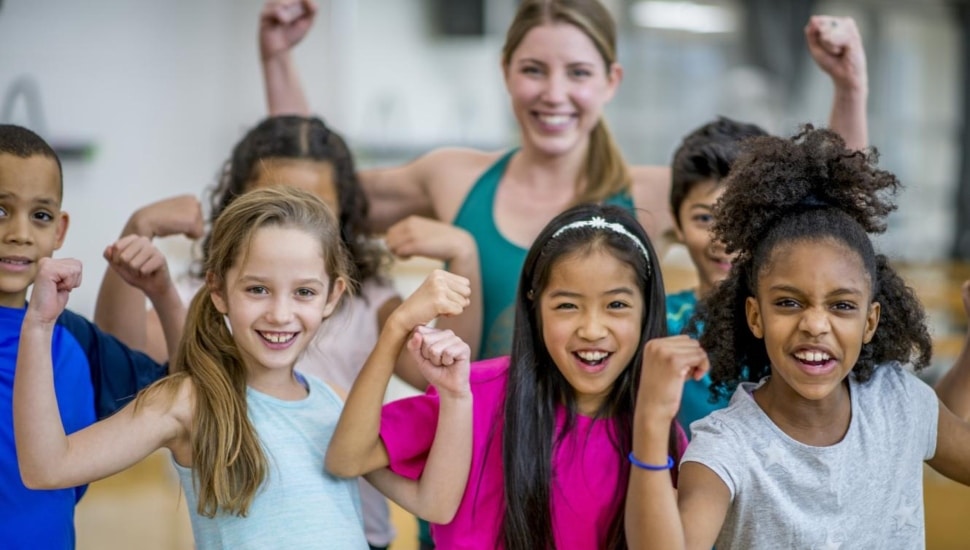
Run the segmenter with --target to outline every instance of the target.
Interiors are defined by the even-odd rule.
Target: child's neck
[[[281,400],[294,401],[305,399],[308,394],[308,389],[296,376],[292,368],[279,370],[263,370],[259,372],[250,369],[247,379],[248,386],[259,392]]]
[[[22,309],[26,307],[26,288],[23,292],[11,293],[0,292],[0,307],[3,307],[17,309]]]
[[[806,445],[821,447],[834,445],[842,440],[848,430],[851,420],[851,399],[847,379],[827,397],[819,401],[805,399],[794,391],[785,383],[770,379],[753,393],[754,400],[776,426],[793,439]]]

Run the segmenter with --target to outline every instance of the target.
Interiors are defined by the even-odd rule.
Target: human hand
[[[66,306],[70,292],[81,284],[82,272],[82,265],[77,259],[63,259],[41,258],[38,263],[38,272],[35,278],[26,314],[32,319],[43,324],[53,324],[64,310]]]
[[[149,238],[177,235],[183,235],[191,239],[198,239],[204,235],[204,221],[201,205],[197,197],[193,195],[185,194],[156,201],[139,209],[131,216],[124,235],[136,234]]]
[[[103,255],[113,270],[128,284],[143,291],[150,298],[161,296],[171,288],[173,284],[168,268],[165,256],[154,246],[149,238],[138,235],[128,235],[106,247]]]
[[[469,297],[471,293],[470,282],[465,278],[443,270],[434,270],[425,280],[391,315],[387,322],[393,323],[401,329],[410,333],[415,327],[429,323],[438,316],[452,316],[460,314],[469,303]]]
[[[318,8],[314,0],[268,0],[260,13],[259,26],[259,39],[261,59],[266,61],[278,55],[287,53],[304,38],[312,24]]]
[[[867,63],[861,36],[854,20],[850,17],[839,17],[819,15],[811,17],[804,30],[809,51],[816,64],[831,77],[836,88],[849,91],[867,91]]]
[[[385,242],[390,252],[396,256],[405,259],[415,256],[425,257],[446,262],[453,260],[462,254],[477,251],[477,245],[469,232],[448,223],[420,216],[412,215],[391,226],[386,232]]]
[[[689,378],[699,380],[709,369],[709,361],[706,353],[701,347],[698,341],[685,335],[651,339],[647,342],[644,349],[641,377],[637,401],[639,407],[650,407],[654,417],[663,422],[670,422],[676,415],[679,410],[685,381]]]
[[[449,330],[442,330],[420,325],[413,330],[408,342],[407,347],[415,359],[422,374],[430,384],[434,386],[440,394],[452,397],[462,397],[470,394],[469,380],[470,366],[470,347],[459,337]]]

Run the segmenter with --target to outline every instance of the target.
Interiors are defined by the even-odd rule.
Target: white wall
[[[257,60],[256,29],[261,0],[206,1],[6,0],[0,9],[0,95],[20,76],[29,75],[39,84],[47,128],[37,128],[48,140],[90,139],[98,149],[91,162],[65,162],[65,208],[73,217],[67,241],[59,256],[81,258],[87,271],[84,285],[71,298],[71,308],[90,316],[105,264],[100,253],[115,238],[131,212],[147,202],[178,193],[199,193],[210,184],[237,139],[264,114],[262,83]],[[498,64],[500,42],[429,37],[428,0],[323,0],[317,25],[295,52],[312,105],[363,152],[362,165],[380,160],[367,157],[367,151],[386,142],[418,154],[436,143],[460,143],[475,135],[476,143],[496,146],[507,141],[509,120],[495,113],[507,113]],[[162,247],[176,255],[187,255],[187,242],[166,242]],[[8,122],[31,126],[22,103]]]
[[[0,96],[17,77],[30,74],[40,85],[49,139],[86,138],[98,145],[93,161],[65,164],[65,206],[74,219],[62,256],[80,257],[87,267],[86,285],[71,299],[73,309],[90,315],[105,263],[99,258],[135,207],[177,193],[199,193],[211,183],[236,140],[265,113],[256,42],[257,16],[263,0],[86,0],[4,0],[0,9]],[[440,144],[501,148],[517,140],[499,68],[501,42],[514,0],[491,0],[489,24],[493,32],[485,38],[448,38],[435,35],[431,26],[431,0],[320,0],[320,14],[314,29],[295,53],[312,106],[347,137],[362,166],[405,160]],[[884,50],[870,53],[872,90],[870,105],[872,142],[883,151],[883,165],[897,171],[909,186],[888,236],[887,249],[903,257],[925,259],[941,257],[949,246],[956,165],[955,136],[956,32],[940,9],[884,17]],[[624,2],[610,2],[621,23],[620,57],[626,68],[625,82],[607,115],[629,162],[664,163],[684,132],[719,113],[763,120],[729,95],[736,58],[734,36],[701,37],[631,30],[622,20]],[[823,75],[811,75],[807,99],[790,120],[825,122],[831,92]],[[186,257],[187,243],[168,241],[162,246],[174,255]],[[826,1],[824,9],[844,14],[847,0]],[[10,122],[29,123],[21,105]]]
[[[197,191],[210,182],[241,120],[239,103],[230,86],[238,54],[230,48],[231,19],[226,17],[228,3],[89,0],[85,2],[16,0],[4,2],[0,17],[0,91],[21,75],[29,75],[39,83],[47,126],[44,136],[52,141],[63,139],[91,139],[98,149],[93,161],[65,163],[64,207],[73,217],[65,247],[58,255],[78,257],[85,263],[86,275],[84,286],[72,297],[71,308],[90,315],[104,265],[100,251],[115,238],[131,211],[141,204],[171,194]],[[23,107],[19,105],[11,122],[28,125]]]

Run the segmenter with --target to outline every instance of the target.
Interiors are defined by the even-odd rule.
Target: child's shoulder
[[[187,430],[192,426],[196,408],[197,386],[191,375],[183,372],[168,376],[158,381],[147,388],[136,398],[136,410],[142,409],[163,416],[169,416],[175,419]]]
[[[854,376],[850,378],[853,390],[864,401],[876,400],[891,408],[917,402],[923,402],[933,406],[937,399],[936,394],[932,387],[917,376],[909,367],[894,361],[876,365],[868,379],[864,381],[860,381]]]
[[[759,384],[749,382],[743,382],[736,389],[729,402],[728,406],[714,411],[691,424],[690,428],[695,437],[698,432],[703,432],[720,438],[733,436],[738,439],[743,439],[747,437],[749,431],[757,429],[763,425],[757,420],[763,416],[763,412],[755,402],[751,393]]]
[[[870,376],[865,381],[861,381],[854,377],[852,378],[860,388],[881,390],[886,389],[903,389],[917,385],[927,385],[921,381],[910,368],[894,361],[884,363],[876,364],[873,368]]]

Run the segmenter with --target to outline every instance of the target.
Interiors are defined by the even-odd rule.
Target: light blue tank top
[[[268,460],[268,474],[253,500],[247,518],[220,513],[212,519],[197,514],[198,503],[191,470],[175,464],[185,493],[197,550],[226,549],[314,548],[367,549],[356,479],[341,479],[327,474],[324,469],[324,458],[342,408],[342,402],[326,384],[310,376],[305,376],[310,393],[305,399],[297,401],[280,400],[247,387],[247,404],[249,417],[258,433]]]
[[[514,149],[505,154],[482,174],[473,186],[459,210],[453,224],[469,232],[476,240],[480,261],[483,301],[483,322],[479,360],[510,354],[514,319],[515,296],[519,278],[528,250],[507,240],[500,232],[495,223],[493,215],[496,192],[510,159],[519,149]],[[632,212],[634,208],[632,197],[624,191],[607,198],[604,203],[628,208]]]

